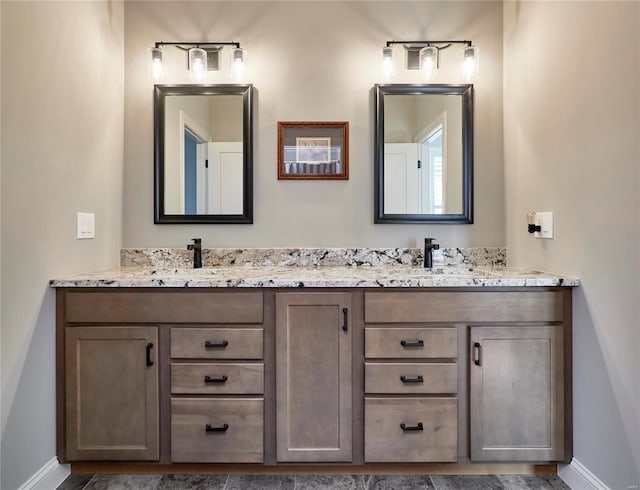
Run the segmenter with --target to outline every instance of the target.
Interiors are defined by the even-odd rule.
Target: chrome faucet
[[[193,259],[193,268],[202,268],[202,257],[201,238],[192,238],[193,244],[188,244],[187,247],[188,250],[193,250],[194,254]]]
[[[432,268],[433,264],[433,260],[432,253],[433,250],[439,250],[439,244],[433,242],[436,238],[426,238],[425,237],[423,266],[426,268]]]

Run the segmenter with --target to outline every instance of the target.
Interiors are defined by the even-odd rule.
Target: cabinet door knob
[[[225,432],[229,429],[229,425],[225,423],[223,426],[219,427],[215,427],[209,424],[206,424],[205,428],[205,432]]]
[[[154,346],[153,342],[148,342],[146,346],[146,366],[148,367],[153,366],[154,362],[151,358],[151,350]]]
[[[407,431],[420,431],[424,430],[423,424],[420,422],[415,426],[408,426],[403,423],[400,424],[401,429],[406,432]]]
[[[229,344],[230,343],[226,340],[225,340],[219,343],[215,343],[208,340],[204,343],[205,348],[226,348]]]
[[[400,380],[404,383],[423,383],[424,379],[422,375],[418,375],[417,377],[413,378],[404,376],[400,376]]]
[[[423,340],[411,341],[403,340],[399,343],[404,347],[424,347],[424,342]]]
[[[482,346],[479,342],[475,342],[474,345],[474,357],[473,361],[475,365],[480,366],[481,364],[481,350]]]
[[[210,376],[206,375],[204,379],[205,384],[206,383],[225,383],[228,379],[229,378],[225,375],[219,378],[214,378]]]

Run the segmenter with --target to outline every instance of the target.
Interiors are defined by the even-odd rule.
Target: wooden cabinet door
[[[564,458],[564,410],[563,335],[562,326],[522,326],[518,327],[471,327],[470,344],[470,440],[472,461],[558,461]]]
[[[276,335],[277,461],[282,462],[350,462],[352,458],[352,347],[351,297],[349,293],[281,293],[276,295]]]
[[[157,360],[158,344],[157,327],[101,327],[69,327],[65,329],[66,427],[67,457],[69,461],[90,460],[159,460],[158,384],[158,364]]]

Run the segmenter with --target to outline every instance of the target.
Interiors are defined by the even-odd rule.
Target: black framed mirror
[[[473,85],[429,85],[385,84],[374,86],[375,121],[374,156],[374,223],[423,223],[468,224],[473,223]]]
[[[253,171],[252,96],[253,88],[251,84],[243,85],[232,84],[228,85],[156,85],[154,92],[154,224],[251,224],[253,219],[252,175]]]

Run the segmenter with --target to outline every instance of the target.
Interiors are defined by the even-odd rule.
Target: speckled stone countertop
[[[496,287],[544,286],[579,286],[579,279],[543,272],[516,269],[507,267],[499,268],[447,267],[428,270],[416,267],[293,267],[271,266],[258,267],[236,266],[196,269],[147,269],[136,267],[124,267],[54,279],[49,283],[53,287],[140,287],[239,288],[262,287],[287,288],[322,287]]]
[[[417,265],[422,259],[420,249],[214,249],[203,251],[203,269],[189,269],[189,255],[178,249],[125,249],[121,255],[122,266],[118,268],[58,278],[50,280],[50,286],[58,288],[87,287],[135,287],[244,288],[259,287],[282,288],[365,287],[369,288],[394,287],[520,287],[525,286],[548,287],[571,287],[579,285],[579,279],[557,274],[506,267],[506,253],[505,249],[443,249],[434,255],[434,268],[426,269]]]

